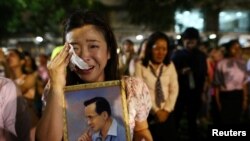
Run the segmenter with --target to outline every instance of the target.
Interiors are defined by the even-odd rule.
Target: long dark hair
[[[115,80],[119,79],[118,63],[117,44],[115,37],[112,30],[108,23],[104,18],[104,17],[98,14],[97,12],[93,11],[86,11],[78,10],[72,14],[66,21],[65,23],[63,40],[65,43],[65,38],[67,33],[76,28],[83,27],[81,26],[88,25],[93,25],[104,35],[105,41],[106,41],[108,50],[110,54],[110,58],[108,61],[104,71],[105,71],[105,81],[111,80]],[[70,85],[84,83],[84,81],[79,78],[76,73],[69,70],[69,68],[68,67],[67,76],[67,80],[66,78],[67,84],[65,85]]]
[[[165,34],[161,32],[157,31],[150,35],[147,41],[145,53],[145,57],[142,60],[142,62],[143,66],[147,67],[149,63],[150,59],[152,62],[153,58],[152,51],[153,47],[157,40],[162,39],[166,41],[167,42],[167,46],[168,50],[166,55],[163,61],[164,64],[167,65],[170,63],[170,51],[171,53],[170,49],[171,48],[170,46],[170,42],[169,37]]]

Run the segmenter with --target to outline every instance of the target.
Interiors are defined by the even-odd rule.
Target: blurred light
[[[43,41],[43,38],[39,36],[37,36],[35,40],[39,43]]]
[[[204,21],[204,19],[200,18],[199,17],[198,22],[200,22],[202,24]]]
[[[222,17],[225,16],[226,13],[224,12],[220,12],[219,15],[220,16]]]
[[[183,17],[182,14],[178,13],[176,15],[176,19],[181,19]]]
[[[190,15],[190,11],[186,11],[182,13],[185,15],[186,16]]]
[[[217,37],[216,34],[210,34],[209,37],[209,39],[215,39]]]
[[[225,16],[225,20],[228,20],[226,21],[232,20],[232,16],[228,14],[228,15]]]
[[[12,44],[16,44],[17,42],[17,40],[15,39],[9,39],[9,43]]]
[[[237,12],[236,15],[237,17],[241,17],[242,15],[242,13],[241,12]]]
[[[136,40],[142,40],[143,39],[143,35],[137,35],[136,38]]]
[[[188,27],[192,27],[190,26],[197,28],[199,30],[203,30],[204,26],[204,19],[202,13],[201,14],[200,10],[194,10],[190,11],[183,11],[185,12],[180,11],[176,11],[175,16],[176,23],[175,26],[175,32],[183,32],[184,29]]]
[[[176,35],[176,39],[179,39],[177,40],[181,39],[181,35]]]
[[[116,50],[117,54],[119,54],[121,50],[119,49],[121,48],[117,48],[117,52]]]
[[[6,56],[8,53],[8,48],[6,47],[2,47],[2,50]]]

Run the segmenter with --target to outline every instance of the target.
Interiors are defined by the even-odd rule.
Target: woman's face
[[[73,46],[74,48],[75,53],[85,61],[90,67],[90,68],[86,70],[82,70],[77,67],[74,70],[78,75],[81,79],[87,82],[98,82],[103,81],[105,80],[105,76],[104,69],[107,63],[108,59],[110,59],[110,54],[109,54],[107,46],[106,41],[103,34],[94,27],[96,26],[90,25],[86,25],[79,28],[74,29],[67,33],[66,36],[66,42],[67,42]]]
[[[162,39],[158,39],[155,43],[152,49],[152,54],[153,58],[152,58],[153,60],[151,61],[155,64],[159,64],[163,63],[165,57],[168,51],[168,45],[166,40]]]
[[[12,51],[9,51],[8,55],[7,56],[7,61],[11,69],[12,68],[21,67],[24,63],[25,62],[21,60],[16,52]]]
[[[241,52],[241,48],[239,43],[234,43],[230,49],[230,52],[233,57],[238,57],[239,56]]]
[[[29,56],[25,56],[25,66],[27,67],[31,67],[32,65],[32,61],[30,57]]]

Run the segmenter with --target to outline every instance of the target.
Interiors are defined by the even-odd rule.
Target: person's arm
[[[36,80],[36,75],[35,73],[33,74],[28,74],[25,79],[24,83],[21,85],[20,84],[20,88],[22,92],[22,93],[24,96],[25,97],[29,99],[33,99],[34,97],[34,93],[30,93],[29,90],[33,88],[35,88]]]
[[[139,122],[137,121],[135,122],[134,137],[133,141],[142,141],[144,138],[144,141],[153,141],[152,135],[151,134],[148,128],[148,124],[146,120],[144,121]]]
[[[53,85],[50,89],[50,91],[47,98],[47,103],[45,109],[39,122],[37,127],[36,136],[38,141],[46,141],[50,140],[57,141],[61,141],[63,136],[63,105],[62,100],[63,102],[63,96],[62,96],[64,93],[63,88],[57,87],[53,87]]]
[[[148,128],[148,125],[147,118],[149,114],[150,110],[152,106],[151,100],[151,96],[150,96],[148,88],[146,84],[147,83],[144,83],[142,79],[137,78],[137,81],[139,81],[135,83],[141,83],[139,90],[142,90],[137,92],[139,93],[136,93],[137,96],[136,97],[137,104],[138,104],[136,108],[137,114],[136,112],[135,122],[134,135],[133,140],[136,141],[142,141],[143,139],[146,141],[153,141],[152,136]]]
[[[169,63],[169,68],[171,73],[170,76],[170,80],[169,80],[170,82],[168,86],[168,91],[169,89],[168,93],[169,93],[168,97],[165,102],[164,109],[167,113],[169,113],[173,111],[176,103],[177,98],[179,93],[179,89],[178,78],[177,73],[175,67],[173,63],[171,63],[170,65]]]
[[[143,77],[142,74],[142,66],[141,61],[139,61],[135,63],[135,71],[134,76],[142,78]]]
[[[145,72],[143,71],[147,71],[145,67],[143,66],[141,61],[140,61],[136,63],[135,66],[135,77],[138,77],[142,79],[146,79],[144,77],[145,73],[144,75]],[[160,110],[156,105],[157,104],[153,103],[152,104],[150,112],[152,114],[156,114],[156,112]],[[148,90],[148,86],[147,89],[145,90]]]
[[[48,68],[50,76],[50,88],[46,103],[46,106],[41,118],[38,124],[36,132],[36,140],[39,141],[61,141],[63,137],[63,101],[64,89],[66,82],[66,66],[68,65],[70,58],[72,54],[69,54],[69,47],[70,46],[66,45],[65,46],[61,52],[48,64]]]

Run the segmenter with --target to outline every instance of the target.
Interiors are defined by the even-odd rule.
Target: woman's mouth
[[[92,72],[94,68],[94,66],[91,66],[87,69],[81,69],[77,67],[77,71],[82,74],[88,74]]]

